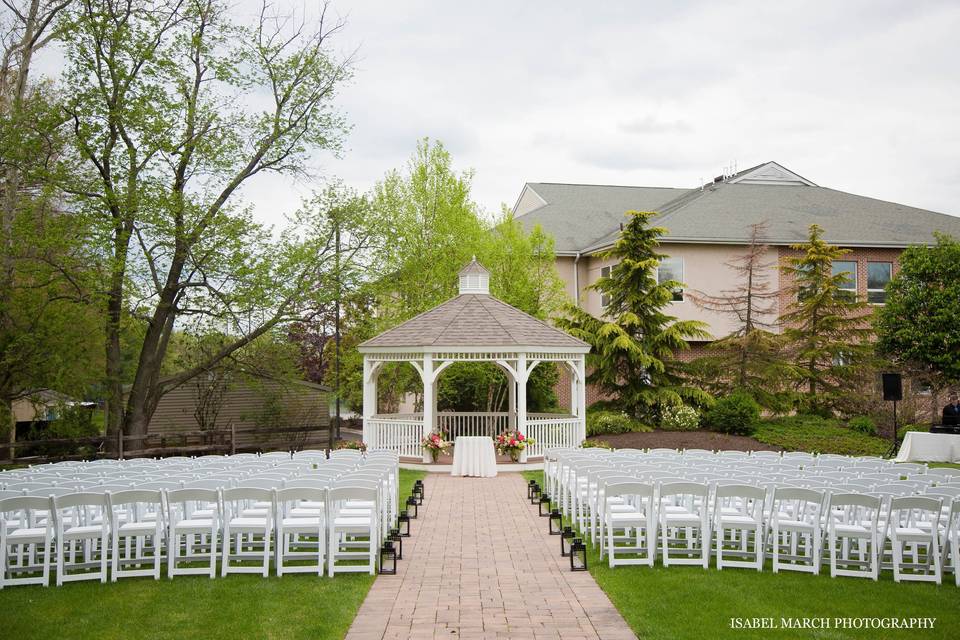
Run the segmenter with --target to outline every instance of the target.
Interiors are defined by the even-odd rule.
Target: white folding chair
[[[99,579],[103,583],[107,582],[110,539],[108,504],[106,493],[83,492],[53,497],[53,513],[55,529],[56,585],[61,586],[64,582]],[[80,561],[76,560],[79,548]]]
[[[376,572],[377,557],[379,549],[379,507],[377,503],[379,492],[376,487],[364,486],[352,486],[345,484],[332,487],[328,493],[329,515],[327,523],[327,537],[329,548],[327,556],[328,575],[332,577],[337,573],[348,572],[367,572],[372,575]],[[346,505],[352,501],[363,503],[373,502],[375,507],[364,510],[354,509],[352,514]],[[355,561],[366,559],[366,564],[351,564]]]
[[[175,575],[207,575],[213,579],[216,575],[218,534],[220,523],[219,490],[210,488],[186,488],[167,492],[168,552],[167,576],[172,579]],[[183,561],[194,565],[207,560],[208,567],[189,566],[185,567],[179,566],[179,562]]]
[[[158,580],[160,576],[163,543],[165,528],[162,515],[163,507],[161,490],[129,490],[107,495],[108,499],[112,540],[112,568],[111,579],[115,582],[119,577],[151,576]],[[132,565],[137,568],[127,569],[124,565]],[[138,568],[150,564],[153,568]]]
[[[951,502],[947,513],[942,540],[941,564],[943,571],[953,570],[956,586],[960,587],[960,499],[954,498]]]
[[[264,578],[269,576],[271,536],[274,525],[273,490],[248,486],[221,490],[221,501],[223,512],[221,577],[231,573],[260,573]],[[260,566],[239,563],[258,559]],[[267,506],[259,506],[251,512],[253,503]]]
[[[0,499],[0,590],[6,586],[37,584],[49,587],[50,566],[53,549],[54,531],[53,520],[47,517],[42,525],[36,525],[34,512],[48,512],[51,508],[52,499],[35,496],[16,496]]]
[[[822,511],[825,497],[823,492],[810,489],[778,486],[774,489],[771,508],[770,537],[774,573],[785,570],[819,574],[821,563],[822,525]],[[802,549],[802,555],[797,553]]]
[[[751,568],[762,571],[764,559],[764,511],[767,495],[765,489],[747,485],[716,485],[713,514],[713,530],[715,534],[715,548],[717,568],[721,570],[726,566],[732,567]],[[729,559],[730,556],[742,559]]]
[[[654,485],[648,483],[615,481],[604,485],[600,507],[604,530],[601,534],[601,555],[604,545],[608,556],[608,563],[611,568],[618,565],[638,565],[643,564],[653,567],[657,551],[657,523]],[[619,504],[610,501],[614,498],[620,498]],[[605,544],[602,538],[605,532],[606,536]],[[627,555],[633,557],[621,557]]]
[[[708,568],[710,552],[709,489],[707,484],[688,482],[671,482],[660,485],[658,509],[660,518],[661,554],[664,567],[673,564],[684,564],[701,565],[704,569]]]
[[[275,491],[277,512],[275,545],[276,551],[276,574],[281,577],[284,573],[315,573],[321,577],[324,572],[326,518],[324,509],[302,508],[302,504],[325,504],[327,492],[325,488],[305,487],[289,487]],[[299,564],[289,565],[285,561],[294,561]]]
[[[879,538],[878,523],[881,501],[879,497],[869,495],[845,493],[829,495],[827,511],[827,528],[831,576],[867,577],[877,581],[879,570]]]
[[[892,548],[894,580],[898,582],[905,581],[928,581],[940,584],[942,580],[941,551],[938,539],[939,531],[939,522],[943,503],[941,499],[933,497],[910,496],[891,498],[887,520],[885,537],[890,543]],[[905,562],[904,553],[904,546],[909,544],[913,562]]]

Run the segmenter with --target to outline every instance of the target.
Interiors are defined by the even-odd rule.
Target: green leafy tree
[[[843,404],[845,395],[854,391],[871,359],[872,347],[869,341],[872,332],[869,321],[867,304],[842,288],[850,279],[848,272],[833,274],[833,262],[850,252],[824,241],[822,228],[814,224],[810,226],[808,242],[791,246],[801,254],[788,260],[781,270],[793,280],[790,292],[795,298],[780,319],[797,374],[797,388],[803,392],[801,409],[828,412]]]
[[[62,25],[66,70],[67,113],[72,153],[63,158],[66,191],[73,196],[75,209],[95,223],[105,268],[102,316],[105,335],[105,376],[109,430],[143,435],[161,395],[197,376],[278,326],[302,316],[327,286],[332,268],[331,219],[303,210],[280,235],[256,223],[239,200],[240,190],[261,174],[303,175],[308,154],[317,150],[338,151],[345,124],[332,106],[337,89],[349,77],[350,59],[339,59],[330,51],[330,39],[343,25],[330,23],[324,10],[315,30],[270,13],[266,4],[252,26],[233,21],[223,0],[78,0],[68,5]],[[169,378],[160,376],[174,330],[219,333],[232,338],[206,360]],[[143,326],[142,337],[136,345],[122,345],[123,326],[131,317]],[[123,350],[136,352],[136,364],[127,394],[123,389]]]
[[[797,373],[784,355],[785,339],[772,331],[776,324],[779,289],[773,286],[770,278],[777,261],[769,258],[769,245],[764,241],[766,223],[750,225],[750,241],[746,251],[725,264],[737,278],[736,287],[717,294],[691,292],[691,299],[700,307],[733,320],[737,324],[733,332],[709,344],[710,355],[699,358],[690,364],[689,370],[698,384],[715,395],[727,395],[739,389],[752,396],[761,406],[775,410],[784,410],[788,405],[791,386],[787,384]]]
[[[457,272],[475,256],[491,273],[491,294],[538,318],[547,319],[559,309],[565,297],[563,284],[556,272],[553,240],[537,227],[528,234],[506,209],[498,220],[488,220],[470,196],[472,171],[456,172],[451,156],[440,141],[420,140],[405,169],[390,171],[373,191],[371,207],[381,224],[377,245],[368,264],[368,282],[357,290],[347,308],[342,363],[344,396],[351,408],[362,406],[362,357],[351,347],[456,296],[458,289]],[[480,407],[490,411],[503,406],[507,396],[506,379],[496,367],[466,366],[445,371],[439,382],[439,400],[442,407]],[[414,369],[406,364],[385,365],[379,376],[380,403],[385,410],[392,410],[403,394],[411,393],[421,405],[422,382]],[[557,405],[553,390],[559,375],[552,362],[535,367],[528,384],[529,406],[536,411]],[[332,383],[329,368],[324,379],[328,385]],[[325,346],[329,363],[331,344]]]
[[[918,246],[910,247],[901,254],[898,273],[887,287],[886,304],[875,313],[875,325],[878,337],[877,349],[898,363],[938,383],[955,383],[960,381],[960,325],[957,318],[960,307],[960,242],[948,235],[936,234],[937,243],[934,247]]]
[[[690,347],[687,341],[704,339],[709,336],[705,323],[677,319],[665,312],[675,289],[684,286],[676,281],[657,282],[656,269],[664,255],[658,252],[659,238],[666,232],[665,228],[648,226],[653,212],[628,211],[629,220],[616,244],[601,257],[617,260],[608,277],[602,277],[591,287],[609,298],[604,318],[598,318],[577,307],[568,307],[568,315],[559,321],[559,326],[593,346],[586,362],[591,369],[587,382],[596,385],[626,411],[638,418],[652,419],[661,407],[685,403],[710,403],[710,396],[698,388],[684,384],[675,354]]]

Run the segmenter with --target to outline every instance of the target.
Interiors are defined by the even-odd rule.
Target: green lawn
[[[201,576],[179,576],[174,579],[129,578],[104,585],[97,583],[73,583],[58,587],[11,587],[0,591],[0,636],[11,639],[48,638],[257,638],[343,638],[374,579],[367,574],[341,574],[332,579],[294,573],[280,578],[273,575],[266,579],[250,575],[235,575],[211,580]],[[401,470],[400,495],[403,500],[409,495],[414,481],[425,476],[423,472]]]
[[[773,574],[768,567],[761,573],[745,569],[707,570],[697,567],[618,567],[614,569],[600,562],[597,551],[591,548],[588,558],[591,573],[638,636],[645,639],[726,638],[956,638],[960,633],[960,592],[949,575],[942,586],[913,583],[895,584],[888,570],[878,582],[854,578],[830,578],[829,574],[818,576],[788,572]],[[774,618],[777,623],[784,617],[933,617],[937,619],[933,630],[894,631],[890,630],[856,630],[796,631],[783,629],[751,630],[731,628],[731,618]],[[542,480],[542,472],[524,472],[524,479]]]
[[[871,455],[884,456],[889,452],[891,445],[890,440],[860,433],[843,426],[837,421],[808,416],[788,416],[761,421],[753,437],[763,443],[780,447],[788,451],[801,451],[849,455]]]

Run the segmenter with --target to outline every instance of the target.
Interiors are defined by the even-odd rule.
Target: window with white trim
[[[683,283],[684,271],[683,257],[664,257],[660,262],[657,271],[657,278],[658,284],[663,284],[669,281],[674,281],[678,283]],[[683,301],[683,290],[680,286],[673,290],[672,301]]]
[[[840,286],[841,291],[845,292],[849,296],[851,300],[856,300],[857,294],[857,261],[833,261],[832,266],[832,276],[843,275],[844,279]]]
[[[604,310],[609,304],[610,300],[609,295],[601,293],[601,305]],[[601,267],[601,274],[600,274],[602,278],[610,278],[611,266]]]
[[[892,262],[867,262],[867,301],[871,304],[885,304],[886,298],[886,287],[892,279]]]

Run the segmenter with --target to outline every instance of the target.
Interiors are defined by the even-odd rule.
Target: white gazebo
[[[474,260],[459,272],[459,295],[359,345],[363,358],[363,439],[372,450],[392,450],[405,457],[422,458],[421,438],[440,429],[452,440],[459,436],[493,436],[514,428],[536,441],[526,453],[530,457],[540,457],[548,447],[578,447],[585,437],[585,356],[590,348],[588,344],[491,296],[489,292],[489,271]],[[437,412],[438,377],[453,363],[462,361],[494,363],[506,373],[509,383],[508,412]],[[419,372],[423,385],[423,412],[408,414],[379,414],[377,404],[377,379],[382,366],[389,362],[408,362]],[[533,369],[542,362],[557,362],[570,372],[570,412],[563,414],[532,414],[527,411],[526,383]]]

